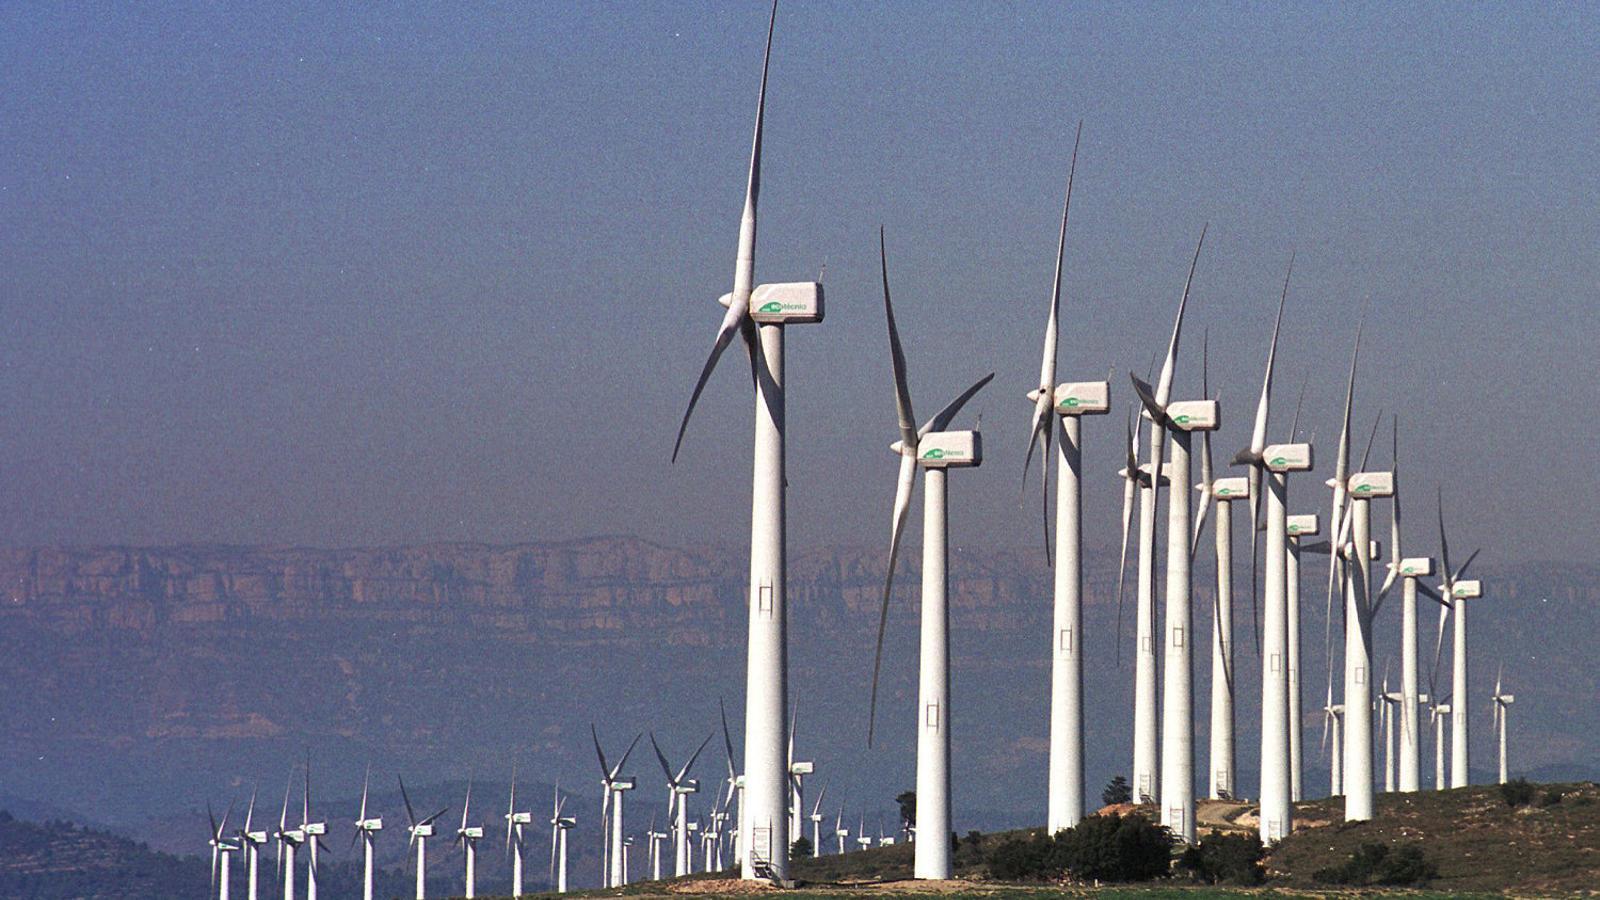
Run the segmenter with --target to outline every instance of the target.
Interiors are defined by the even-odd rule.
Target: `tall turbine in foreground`
[[[218,900],[229,900],[231,883],[229,862],[230,854],[239,850],[240,845],[225,838],[227,819],[233,807],[231,802],[219,824],[208,802],[207,810],[211,828],[209,844],[211,848],[211,887],[218,891]]]
[[[1041,446],[1042,487],[1048,504],[1049,450],[1055,417],[1060,419],[1057,490],[1053,610],[1050,727],[1047,821],[1050,834],[1075,825],[1082,818],[1085,792],[1084,777],[1082,626],[1081,606],[1082,586],[1082,447],[1080,415],[1101,415],[1109,411],[1109,386],[1104,382],[1055,384],[1058,349],[1058,327],[1066,238],[1076,158],[1082,126],[1080,121],[1070,164],[1038,386],[1027,395],[1034,408],[1029,448],[1025,458],[1024,479],[1035,447]]]
[[[634,777],[619,775],[642,735],[638,733],[615,766],[608,765],[595,729],[591,724],[591,733],[602,773],[603,798],[601,819],[603,844],[601,858],[603,887],[619,887],[627,884],[627,871],[623,851],[625,837],[623,811],[625,792],[634,788],[636,784]]]
[[[512,866],[513,897],[521,897],[523,893],[523,877],[525,840],[524,827],[532,824],[532,811],[518,811],[516,807],[516,769],[514,764],[512,773],[507,813],[504,817],[507,823],[506,853],[511,856]]]
[[[788,877],[787,777],[785,769],[786,642],[785,449],[784,326],[820,322],[824,312],[822,284],[814,282],[753,286],[765,90],[777,7],[775,0],[769,24],[732,290],[723,300],[727,308],[680,425],[673,457],[677,455],[693,409],[721,355],[738,334],[749,356],[756,392],[748,624],[745,747],[744,763],[749,814],[740,816],[742,876],[747,879]]]
[[[890,299],[884,238],[880,229],[880,259],[900,438],[890,448],[901,458],[892,519],[891,542],[874,663],[869,714],[869,746],[871,741],[885,626],[900,538],[910,507],[918,467],[925,472],[918,721],[916,828],[921,834],[939,837],[915,843],[913,877],[920,879],[949,879],[951,871],[951,843],[941,838],[951,833],[949,662],[946,555],[948,539],[946,516],[946,473],[948,469],[981,465],[982,447],[978,431],[945,431],[965,403],[993,378],[993,372],[976,383],[926,423],[917,428],[907,381],[906,364]]]
[[[1468,674],[1466,600],[1481,597],[1480,582],[1460,580],[1477,556],[1476,549],[1459,568],[1452,568],[1446,533],[1441,487],[1438,498],[1438,514],[1442,583],[1437,591],[1418,585],[1424,593],[1441,604],[1434,668],[1436,672],[1447,618],[1453,611],[1455,619],[1450,719],[1451,741],[1450,787],[1457,788],[1469,786],[1469,771]]]
[[[247,900],[258,900],[259,868],[260,849],[268,842],[269,836],[265,830],[253,830],[252,826],[254,806],[257,792],[253,789],[244,826],[238,834],[246,855],[247,883]]]
[[[374,841],[377,833],[383,829],[382,817],[369,817],[367,807],[370,772],[370,766],[363,780],[363,789],[360,808],[353,832],[351,846],[359,839],[362,845],[363,900],[373,900],[374,860],[373,862]]]
[[[484,836],[484,828],[480,825],[469,825],[471,788],[471,782],[469,781],[460,825],[458,829],[456,841],[465,850],[465,898],[475,898],[476,844]]]
[[[1260,837],[1264,845],[1274,845],[1292,832],[1292,806],[1290,796],[1289,687],[1287,657],[1289,637],[1287,623],[1287,504],[1288,472],[1310,470],[1314,465],[1310,443],[1271,445],[1262,450],[1268,477],[1264,479],[1267,496],[1266,531],[1266,575],[1262,622],[1262,713],[1261,728]]]
[[[1133,792],[1135,802],[1154,802],[1158,800],[1157,665],[1154,569],[1155,565],[1155,516],[1160,485],[1166,424],[1158,419],[1151,419],[1148,457],[1152,476],[1147,482],[1141,480],[1139,493],[1140,507],[1136,626]],[[1156,408],[1163,408],[1169,403],[1184,313],[1206,231],[1203,226],[1186,280],[1160,376],[1151,397]],[[1181,536],[1187,552],[1187,530]],[[1177,485],[1176,490],[1186,492],[1187,486]]]
[[[408,848],[414,845],[416,850],[415,865],[415,900],[425,900],[426,840],[434,834],[434,822],[448,810],[447,806],[420,820],[416,818],[402,779],[398,779],[408,818]]]
[[[699,791],[699,782],[686,777],[699,755],[709,743],[714,734],[709,735],[675,774],[651,732],[650,739],[667,781],[668,789],[668,809],[673,818],[674,861],[674,875],[680,877],[690,873],[692,848],[689,843],[688,828],[688,796]]]
[[[1236,790],[1234,640],[1233,636],[1232,539],[1232,504],[1249,498],[1249,479],[1243,476],[1216,479],[1211,482],[1210,493],[1216,504],[1215,534],[1216,601],[1214,607],[1211,647],[1212,653],[1209,746],[1209,798],[1214,799],[1234,799]]]
[[[1498,744],[1498,784],[1506,784],[1508,777],[1507,720],[1509,709],[1515,699],[1513,694],[1505,693],[1502,687],[1503,665],[1497,675],[1492,704]]]
[[[557,893],[567,893],[567,832],[576,825],[576,818],[562,815],[565,801],[557,784],[555,788],[551,823],[551,854],[548,881]]]

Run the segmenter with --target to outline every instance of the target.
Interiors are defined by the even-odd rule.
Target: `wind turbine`
[[[591,732],[602,773],[603,800],[601,821],[603,846],[601,855],[603,887],[619,887],[627,884],[627,873],[623,855],[623,847],[625,836],[623,818],[624,794],[636,786],[636,778],[619,774],[643,734],[637,734],[615,767],[609,765],[601,748],[595,728],[591,724]],[[612,814],[613,801],[616,809]]]
[[[303,834],[308,851],[307,890],[307,900],[317,900],[318,850],[326,848],[321,839],[326,833],[326,822],[312,822],[310,795],[310,754],[307,750],[304,774],[304,786],[301,830]]]
[[[792,712],[788,738],[787,765],[789,776],[790,796],[789,801],[790,833],[796,840],[804,834],[803,780],[805,776],[813,774],[816,768],[813,761],[796,761],[794,751],[794,746],[798,715],[798,699]]]
[[[211,828],[210,843],[211,851],[211,886],[218,891],[218,900],[228,900],[231,884],[229,862],[229,854],[240,850],[240,845],[225,838],[227,819],[234,805],[231,801],[219,824],[208,802],[207,810]],[[220,861],[220,881],[219,878],[219,859]]]
[[[715,733],[709,734],[680,770],[674,773],[652,732],[650,739],[668,784],[668,808],[673,817],[673,833],[675,856],[674,875],[680,877],[690,873],[692,853],[688,838],[688,796],[699,791],[699,782],[686,777],[699,755],[709,743]]]
[[[1468,721],[1467,682],[1468,676],[1466,600],[1481,597],[1481,582],[1460,580],[1479,553],[1476,549],[1459,568],[1452,568],[1445,529],[1441,487],[1438,494],[1438,516],[1443,584],[1436,590],[1420,585],[1419,590],[1441,604],[1434,668],[1436,672],[1447,618],[1454,611],[1455,621],[1451,700],[1451,763],[1450,784],[1452,788],[1467,787],[1469,782]]]
[[[1058,348],[1058,325],[1065,245],[1075,167],[1082,125],[1080,120],[1070,163],[1038,386],[1027,395],[1035,406],[1030,441],[1024,467],[1024,479],[1035,447],[1041,445],[1041,484],[1048,509],[1049,458],[1052,430],[1058,428],[1055,564],[1053,600],[1051,694],[1047,821],[1050,834],[1075,825],[1083,817],[1084,775],[1082,625],[1082,442],[1080,417],[1084,415],[1103,415],[1109,411],[1109,385],[1105,382],[1055,383]],[[1046,528],[1047,557],[1050,531]]]
[[[1301,585],[1300,570],[1303,553],[1319,551],[1316,545],[1305,545],[1304,538],[1317,535],[1321,529],[1317,514],[1298,514],[1287,517],[1288,548],[1286,558],[1289,705],[1290,795],[1292,803],[1303,800],[1303,736],[1302,691],[1300,672],[1302,633],[1300,625]]]
[[[511,855],[513,866],[513,897],[521,897],[523,893],[523,879],[524,827],[532,824],[532,811],[516,811],[516,768],[514,763],[512,772],[508,810],[505,816],[507,823],[507,853]]]
[[[1287,506],[1288,472],[1309,471],[1313,466],[1312,446],[1304,442],[1266,446],[1262,454],[1267,471],[1266,554],[1266,576],[1262,623],[1262,707],[1260,825],[1261,841],[1269,847],[1292,832],[1292,811],[1290,773],[1289,685],[1287,659],[1290,636],[1288,632],[1288,537]]]
[[[949,658],[948,653],[946,475],[948,469],[979,466],[983,456],[979,431],[945,431],[967,401],[993,378],[993,372],[981,379],[920,428],[915,423],[903,353],[890,298],[883,232],[880,228],[880,256],[900,437],[890,448],[900,459],[886,580],[882,601],[869,711],[869,747],[871,740],[889,599],[901,535],[911,503],[917,467],[925,472],[921,609],[921,641],[918,713],[917,786],[917,826],[924,834],[950,834]],[[951,849],[948,841],[934,840],[916,843],[912,876],[919,879],[948,879],[951,869]]]
[[[268,842],[268,832],[252,830],[253,814],[257,793],[253,788],[244,826],[238,834],[246,855],[247,873],[247,900],[258,900],[258,876],[260,848]]]
[[[837,843],[838,855],[844,855],[846,852],[849,834],[849,830],[843,827],[842,823],[843,807],[842,803],[839,812],[836,818],[834,833]]]
[[[373,861],[374,843],[376,835],[383,827],[382,818],[375,816],[369,818],[367,806],[370,777],[370,765],[363,782],[363,790],[358,818],[355,822],[355,830],[352,836],[352,848],[356,840],[361,840],[363,851],[363,900],[373,900]]]
[[[811,812],[808,817],[812,824],[812,844],[813,856],[821,857],[822,853],[820,825],[824,817],[819,811],[825,794],[825,785],[819,792],[816,798]]]
[[[1398,708],[1402,700],[1401,692],[1389,690],[1389,679],[1387,666],[1378,697],[1381,713],[1381,735],[1380,740],[1384,749],[1384,793],[1393,793],[1396,789],[1396,738],[1398,730]]]
[[[1344,706],[1333,702],[1333,683],[1330,677],[1327,687],[1327,697],[1323,708],[1324,722],[1322,745],[1324,751],[1329,749],[1329,736],[1331,727],[1332,744],[1329,756],[1330,764],[1330,796],[1339,796],[1343,794],[1341,728],[1343,720]]]
[[[653,812],[651,822],[646,834],[647,842],[647,859],[652,881],[661,881],[661,844],[672,835],[670,833],[656,831],[656,817]],[[672,807],[669,802],[669,813]]]
[[[548,879],[558,893],[567,893],[567,832],[577,824],[575,818],[562,816],[565,800],[559,791],[559,783],[555,789],[555,795],[552,819],[550,872]]]
[[[734,762],[734,752],[724,703],[719,696],[719,708],[724,739],[726,768],[726,783],[727,792],[723,801],[724,813],[731,803],[737,801],[735,824],[729,831],[734,855],[736,859],[742,859],[741,850],[742,845],[741,840],[744,817],[744,778],[737,773]]]
[[[1445,730],[1447,721],[1452,713],[1451,704],[1447,702],[1432,704],[1430,715],[1435,728],[1435,791],[1442,791],[1447,789],[1445,754]]]
[[[306,836],[303,828],[289,829],[287,819],[288,806],[292,784],[293,767],[286,787],[285,796],[278,830],[275,835],[277,843],[277,864],[284,900],[295,900],[295,871],[294,862],[295,848],[305,842]]]
[[[858,822],[856,842],[862,850],[869,849],[872,843],[872,838],[866,834],[864,823],[864,813]]]
[[[1234,710],[1234,656],[1232,610],[1232,503],[1250,499],[1250,482],[1248,478],[1240,476],[1212,480],[1208,493],[1216,501],[1215,536],[1216,600],[1213,616],[1209,762],[1210,780],[1208,796],[1213,799],[1234,799],[1236,789],[1235,719]]]
[[[1155,648],[1156,619],[1154,595],[1155,537],[1155,518],[1167,425],[1159,418],[1152,418],[1150,408],[1164,409],[1169,402],[1184,313],[1206,230],[1203,226],[1186,280],[1159,379],[1149,400],[1140,398],[1145,408],[1145,418],[1150,419],[1149,442],[1150,479],[1140,479],[1139,554],[1137,588],[1133,785],[1135,803],[1158,802],[1157,663]],[[1188,534],[1186,528],[1181,535],[1186,555]],[[1182,490],[1187,501],[1187,490],[1185,486]]]
[[[447,806],[420,820],[416,817],[403,783],[403,779],[398,779],[409,822],[408,832],[410,836],[408,842],[408,848],[414,844],[416,851],[416,867],[415,890],[416,900],[425,900],[425,882],[426,840],[434,834],[434,822],[448,810]]]
[[[786,701],[785,395],[783,346],[785,325],[822,322],[825,297],[821,283],[810,282],[753,286],[764,103],[777,6],[775,0],[769,22],[744,205],[741,220],[732,291],[721,300],[727,308],[680,425],[673,455],[676,459],[692,412],[722,353],[738,334],[749,356],[756,396],[751,531],[751,561],[748,623],[745,758],[750,815],[740,817],[740,827],[751,831],[741,842],[742,878],[788,878],[786,800],[784,713]]]
[[[471,782],[469,779],[463,810],[461,822],[456,834],[456,843],[465,849],[465,897],[470,899],[475,897],[475,877],[476,843],[484,836],[484,828],[480,825],[469,825],[471,789]]]
[[[1505,784],[1508,779],[1507,721],[1509,710],[1515,699],[1513,694],[1504,693],[1502,687],[1503,664],[1497,674],[1494,694],[1492,700],[1492,706],[1498,741],[1498,784]]]
[[[1161,756],[1161,824],[1189,845],[1197,840],[1193,783],[1193,704],[1192,693],[1193,653],[1190,497],[1184,487],[1190,480],[1191,431],[1214,431],[1220,424],[1220,407],[1214,399],[1160,404],[1146,385],[1133,375],[1135,387],[1151,421],[1171,433],[1172,449],[1169,470],[1172,483],[1181,487],[1169,493],[1168,507],[1164,647],[1164,679],[1162,701],[1164,747]]]
[[[1402,792],[1414,792],[1420,789],[1420,704],[1426,701],[1427,694],[1419,694],[1417,652],[1418,629],[1417,608],[1418,578],[1433,574],[1433,560],[1427,557],[1399,558],[1396,570],[1402,585],[1402,674],[1400,718],[1398,789]],[[1391,556],[1398,559],[1400,552],[1399,544],[1394,544]],[[1392,507],[1397,510],[1399,505],[1397,499]]]

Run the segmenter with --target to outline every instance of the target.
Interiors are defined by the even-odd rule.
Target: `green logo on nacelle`
[[[1066,398],[1059,404],[1061,407],[1074,408],[1081,404],[1079,398],[1070,396]]]
[[[1401,573],[1404,575],[1410,575],[1415,574],[1415,568],[1410,566],[1406,566],[1401,569]]]
[[[762,313],[781,313],[783,308],[781,303],[777,301],[771,301],[761,306],[758,311]]]
[[[1217,496],[1230,496],[1234,491],[1230,488],[1220,488],[1215,491]]]
[[[937,460],[945,458],[945,451],[940,448],[933,448],[922,455],[921,459],[930,459]]]
[[[1372,485],[1368,484],[1360,484],[1355,490],[1356,493],[1367,493],[1372,491],[1373,489]]]
[[[1300,532],[1300,526],[1293,524],[1287,525],[1287,530],[1290,534],[1294,534]]]
[[[1285,465],[1289,461],[1284,457],[1280,456],[1270,460],[1270,465],[1279,466]]]
[[[1190,421],[1191,417],[1187,415],[1182,415],[1175,417],[1174,421],[1178,424],[1186,424]]]

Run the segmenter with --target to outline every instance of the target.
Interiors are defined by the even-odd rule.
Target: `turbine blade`
[[[930,432],[945,430],[950,424],[964,405],[995,377],[995,373],[991,372],[976,382],[953,400],[936,415],[920,428],[917,435],[918,439]]]
[[[715,735],[713,730],[691,756],[682,769],[678,772],[677,781],[681,782],[685,777],[701,753],[710,742]]]
[[[869,702],[869,717],[868,748],[872,746],[875,733],[875,713],[878,683],[881,671],[882,653],[894,573],[898,557],[900,541],[908,515],[915,483],[916,463],[915,458],[902,454],[893,513],[890,550],[884,590],[880,606],[880,617],[876,641]]]
[[[725,745],[728,772],[730,783],[736,776],[733,760],[734,752],[729,729],[724,700],[719,696],[719,708],[721,715],[721,722]]]
[[[915,452],[917,441],[915,420],[907,378],[906,362],[893,311],[887,272],[885,231],[880,225],[880,258],[884,303],[890,347],[890,353],[900,438],[908,452]]]
[[[1481,550],[1474,550],[1469,556],[1467,560],[1452,574],[1451,579],[1452,585],[1464,575],[1468,568],[1478,555]]]
[[[669,789],[676,787],[677,781],[674,777],[669,763],[660,748],[656,740],[652,731],[649,736],[651,745],[654,750],[668,783]]]
[[[1147,415],[1150,419],[1163,427],[1168,426],[1168,420],[1163,405],[1158,402],[1150,385],[1146,383],[1130,370],[1130,377],[1137,396]]]
[[[1212,499],[1213,464],[1211,446],[1211,431],[1201,431],[1200,459],[1201,481],[1199,507],[1195,516],[1189,550],[1191,562],[1196,558],[1201,535],[1208,515]],[[1203,332],[1202,345],[1202,397],[1210,400],[1208,369],[1208,328]]]
[[[606,759],[600,744],[595,726],[591,722],[591,734],[594,746],[602,772],[602,776],[603,780],[609,783],[614,774]]]
[[[367,818],[366,814],[370,776],[370,764],[369,762],[363,781],[363,789],[359,817],[363,821]]]
[[[1401,512],[1398,455],[1398,418],[1397,414],[1392,417],[1392,457],[1391,470],[1394,481],[1394,491],[1390,499],[1391,520],[1390,535],[1390,563],[1385,580],[1379,591],[1378,602],[1380,606],[1398,579],[1403,556],[1401,548]]]
[[[414,814],[413,806],[411,804],[403,782],[403,778],[397,776],[403,800],[408,817],[409,824],[414,827],[418,824]]]
[[[1451,564],[1445,527],[1442,494],[1442,485],[1438,489],[1438,516],[1442,570],[1445,576],[1447,587],[1451,583],[1454,570]]]
[[[1170,394],[1181,333],[1181,328],[1188,298],[1208,227],[1208,222],[1203,227],[1194,252],[1169,341],[1169,345],[1155,393],[1155,399],[1160,407],[1164,408],[1170,398]]]
[[[1133,502],[1138,484],[1138,464],[1135,456],[1133,419],[1130,415],[1128,426],[1128,458],[1123,490],[1121,551],[1119,557],[1117,599],[1116,661],[1120,668],[1120,657],[1126,565],[1131,523],[1134,506]]]
[[[611,773],[611,777],[614,778],[619,774],[639,742],[643,736],[643,732],[639,732],[629,745],[627,749]]]
[[[674,445],[671,461],[675,463],[681,447],[692,414],[721,356],[731,342],[734,336],[740,332],[747,309],[738,307],[736,296],[735,303],[731,304],[720,325],[710,353],[697,380],[678,430]]]

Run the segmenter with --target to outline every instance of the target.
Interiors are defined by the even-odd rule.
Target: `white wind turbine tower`
[[[575,818],[562,816],[565,800],[556,785],[552,819],[550,868],[548,881],[557,893],[567,893],[567,832],[577,824]]]
[[[532,824],[532,811],[516,811],[516,768],[514,764],[512,773],[508,811],[505,817],[507,824],[507,853],[511,856],[513,867],[513,897],[521,897],[523,893],[524,835],[524,827]]]
[[[1346,559],[1344,544],[1349,523],[1348,504],[1350,430],[1356,369],[1365,311],[1358,325],[1350,367],[1333,478],[1329,482],[1333,495],[1330,523],[1330,555],[1327,614],[1329,642],[1327,657],[1332,660],[1331,633],[1333,592],[1343,570],[1345,638],[1343,704],[1345,711],[1342,771],[1346,821],[1369,820],[1373,813],[1373,770],[1371,658],[1369,596],[1357,596],[1357,589],[1365,590],[1371,583],[1367,574],[1358,577],[1349,571],[1353,562],[1361,573],[1367,573],[1370,561],[1369,535],[1364,531],[1356,533],[1354,559]]]
[[[1287,654],[1289,694],[1290,799],[1293,803],[1303,800],[1303,734],[1302,689],[1300,673],[1301,647],[1303,635],[1300,627],[1301,571],[1302,553],[1318,552],[1314,546],[1304,544],[1302,538],[1317,535],[1321,529],[1317,514],[1299,514],[1288,516],[1286,527],[1288,542],[1286,565],[1288,650]]]
[[[1041,480],[1048,524],[1049,454],[1053,430],[1059,426],[1053,607],[1050,730],[1047,821],[1050,834],[1075,825],[1084,815],[1083,667],[1082,654],[1082,445],[1080,415],[1102,415],[1109,411],[1109,385],[1105,382],[1057,384],[1058,326],[1066,238],[1076,158],[1083,125],[1080,120],[1069,167],[1039,382],[1027,396],[1034,406],[1030,441],[1024,465],[1024,481],[1034,449],[1041,446]],[[1046,551],[1049,556],[1049,527],[1045,527]]]
[[[1141,478],[1140,493],[1139,554],[1137,588],[1133,789],[1135,802],[1159,802],[1157,781],[1158,769],[1156,625],[1154,579],[1155,553],[1155,517],[1160,483],[1166,425],[1157,419],[1151,419],[1148,457],[1152,475],[1148,482]],[[1152,398],[1156,408],[1164,408],[1169,401],[1184,311],[1206,231],[1203,227],[1180,300],[1168,348]],[[1185,528],[1177,542],[1187,551],[1188,532]],[[1181,489],[1187,501],[1187,486]],[[1145,417],[1149,418],[1148,401]]]
[[[208,802],[207,808],[211,829],[209,844],[211,848],[211,887],[217,890],[219,900],[229,900],[231,883],[229,860],[229,854],[240,850],[240,845],[225,838],[227,819],[234,805],[231,801],[219,825]],[[219,877],[219,859],[220,861],[220,880]]]
[[[826,791],[825,785],[819,792],[815,800],[813,808],[808,817],[812,824],[812,842],[813,856],[822,856],[820,825],[824,817],[819,811]]]
[[[1481,597],[1481,583],[1460,580],[1479,553],[1476,549],[1459,568],[1452,568],[1445,529],[1441,487],[1438,496],[1441,575],[1444,580],[1437,590],[1419,584],[1419,590],[1441,604],[1434,668],[1436,673],[1447,619],[1451,612],[1455,613],[1451,703],[1451,761],[1450,784],[1452,788],[1467,787],[1469,782],[1468,719],[1467,682],[1468,678],[1467,631],[1465,600]]]
[[[1384,749],[1384,793],[1393,793],[1396,789],[1396,738],[1398,730],[1398,708],[1402,700],[1402,693],[1389,690],[1389,679],[1386,665],[1386,670],[1378,697],[1380,708],[1381,734],[1380,739]]]
[[[872,838],[866,834],[864,823],[864,813],[860,818],[858,822],[857,836],[855,840],[859,847],[863,850],[869,849],[872,843]]]
[[[692,850],[688,835],[688,797],[699,791],[699,781],[686,777],[698,757],[714,736],[714,732],[709,735],[675,774],[651,732],[650,739],[668,784],[668,809],[673,818],[672,828],[675,854],[674,875],[680,877],[690,873],[692,865]]]
[[[1170,480],[1179,487],[1169,493],[1167,537],[1165,627],[1163,631],[1164,656],[1162,705],[1164,746],[1161,756],[1161,824],[1186,843],[1196,842],[1193,735],[1194,727],[1192,686],[1193,664],[1192,587],[1191,564],[1193,551],[1189,493],[1184,487],[1190,480],[1191,432],[1200,431],[1203,435],[1219,427],[1220,406],[1213,399],[1159,404],[1147,384],[1132,376],[1134,385],[1149,419],[1171,433]],[[1209,455],[1204,457],[1205,481],[1209,481]]]
[[[603,886],[608,888],[624,886],[627,882],[627,871],[623,853],[625,837],[623,814],[625,792],[634,788],[637,783],[633,777],[619,774],[643,734],[637,734],[615,767],[609,765],[601,748],[595,728],[591,724],[591,731],[602,774],[603,799],[601,820],[603,845],[601,857]]]
[[[753,286],[765,90],[777,7],[774,0],[767,38],[732,291],[722,299],[727,308],[709,356],[698,379],[679,429],[673,457],[677,456],[691,413],[722,353],[738,334],[748,352],[756,391],[748,622],[745,757],[749,815],[740,815],[742,878],[788,878],[784,715],[786,702],[785,394],[783,346],[785,325],[822,322],[825,300],[821,283],[810,282]]]
[[[1234,710],[1234,655],[1232,613],[1232,504],[1249,498],[1249,480],[1245,476],[1213,479],[1208,491],[1216,503],[1215,534],[1216,599],[1213,618],[1211,695],[1209,741],[1209,798],[1214,799],[1233,799],[1236,791],[1235,719]]]
[[[304,772],[304,786],[301,830],[308,850],[307,889],[306,894],[307,900],[317,900],[318,894],[317,878],[319,849],[326,848],[321,839],[326,833],[326,822],[312,822],[310,796],[310,755],[308,750]]]
[[[976,431],[945,431],[965,403],[993,378],[993,373],[981,379],[919,429],[915,421],[906,375],[906,364],[890,300],[883,233],[880,228],[880,254],[900,438],[890,448],[901,458],[892,521],[891,544],[873,669],[868,739],[871,744],[884,632],[900,538],[909,511],[918,467],[925,471],[921,605],[921,624],[917,762],[917,830],[923,834],[946,835],[951,832],[949,663],[948,652],[946,474],[948,469],[979,466],[982,459],[981,435]],[[948,879],[951,871],[951,849],[948,840],[916,841],[912,876],[919,879]]]
[[[289,829],[287,825],[287,814],[292,782],[293,767],[291,769],[278,829],[275,835],[277,855],[276,862],[284,900],[295,900],[295,871],[294,862],[295,848],[304,842],[306,838],[303,828]]]
[[[484,835],[484,828],[480,825],[469,825],[471,789],[471,782],[469,779],[462,815],[461,824],[456,833],[456,843],[465,849],[465,897],[470,899],[475,897],[475,878],[476,844]]]
[[[268,832],[252,830],[253,814],[257,793],[253,788],[244,826],[238,834],[246,856],[247,878],[247,900],[258,900],[259,868],[260,849],[269,841]]]
[[[843,827],[842,823],[843,807],[842,803],[836,819],[834,834],[837,840],[837,847],[838,855],[844,855],[846,852],[849,834],[849,830]]]
[[[1497,731],[1498,749],[1498,784],[1505,784],[1508,780],[1507,719],[1509,708],[1514,703],[1514,695],[1502,691],[1503,664],[1497,674],[1494,694],[1492,700],[1495,726]]]
[[[434,822],[447,811],[448,807],[443,808],[419,821],[415,815],[402,779],[398,779],[409,822],[408,832],[410,836],[408,842],[408,848],[414,844],[416,851],[415,886],[415,900],[425,900],[426,839],[434,834]]]
[[[1418,578],[1433,574],[1433,559],[1426,557],[1401,558],[1398,563],[1398,574],[1402,584],[1402,679],[1400,708],[1398,789],[1402,792],[1414,792],[1420,790],[1420,705],[1429,701],[1429,695],[1419,693],[1417,653],[1418,626],[1417,609]],[[1401,549],[1393,541],[1392,559],[1398,557]],[[1397,499],[1393,506],[1398,509]]]
[[[363,900],[373,900],[373,887],[374,867],[373,863],[374,841],[377,833],[383,829],[382,817],[369,817],[367,807],[370,772],[370,766],[364,778],[361,804],[352,839],[351,846],[359,839],[362,844],[363,870]]]
[[[1272,845],[1292,832],[1292,807],[1290,790],[1289,687],[1287,653],[1289,644],[1287,602],[1288,537],[1287,528],[1287,473],[1313,468],[1312,446],[1304,443],[1269,445],[1261,453],[1268,474],[1264,480],[1267,496],[1266,527],[1266,575],[1262,622],[1262,705],[1260,819],[1260,834],[1263,844]]]

